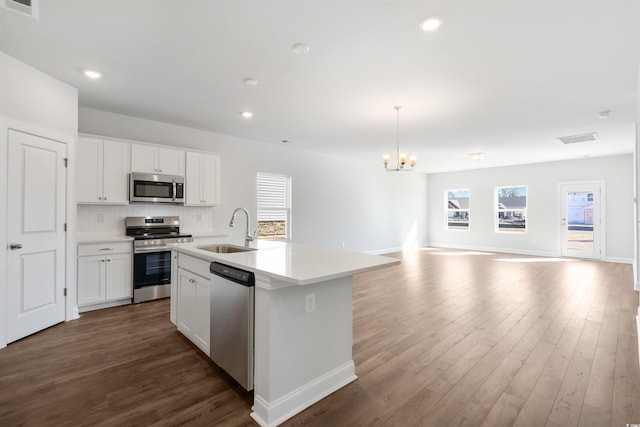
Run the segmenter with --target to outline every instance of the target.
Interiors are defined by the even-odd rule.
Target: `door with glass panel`
[[[601,259],[601,231],[603,226],[601,212],[601,202],[603,187],[601,183],[588,183],[562,184],[560,192],[561,196],[562,216],[561,221],[562,227],[561,236],[562,256],[582,258]]]

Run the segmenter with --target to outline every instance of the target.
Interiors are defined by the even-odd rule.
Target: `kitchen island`
[[[257,241],[253,251],[230,253],[215,253],[198,248],[202,244],[190,243],[175,244],[171,247],[187,262],[218,262],[255,273],[255,279],[255,354],[253,419],[262,426],[276,426],[323,398],[356,379],[354,363],[352,357],[352,276],[357,273],[399,264],[399,260],[388,257],[281,242]]]

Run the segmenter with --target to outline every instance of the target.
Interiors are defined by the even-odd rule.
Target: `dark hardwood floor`
[[[358,275],[354,282],[354,358],[359,379],[284,423],[288,426],[415,426],[621,426],[640,422],[640,385],[636,323],[638,295],[633,289],[631,265],[577,260],[561,260],[427,248],[409,255],[393,254],[404,261],[400,266]],[[256,426],[249,416],[252,396],[239,389],[168,321],[168,300],[84,313],[79,320],[58,325],[0,349],[0,426],[74,426],[119,425]]]

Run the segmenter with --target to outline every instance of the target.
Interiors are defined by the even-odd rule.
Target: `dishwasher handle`
[[[255,273],[243,270],[223,264],[216,262],[212,262],[210,265],[210,272],[214,275],[231,281],[237,283],[246,287],[251,287],[255,286]]]

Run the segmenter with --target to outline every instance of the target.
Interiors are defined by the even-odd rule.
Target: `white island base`
[[[276,426],[323,398],[356,379],[354,363],[352,357],[352,277],[344,277],[304,286],[299,286],[256,274],[255,305],[255,371],[254,402],[251,417],[262,426]],[[315,311],[307,313],[313,304],[309,299],[315,299]]]
[[[237,268],[253,272],[256,280],[254,298],[254,401],[251,417],[262,426],[276,426],[357,378],[352,357],[352,278],[354,274],[399,264],[395,258],[281,242],[258,241],[251,251],[231,253],[211,253],[194,243],[171,244],[172,249],[179,252],[178,268],[193,271],[197,286],[185,287],[192,305],[180,302],[175,307],[184,307],[189,322],[177,321],[179,330],[184,333],[208,355],[209,345],[205,338],[209,335],[207,281],[209,262],[215,261]],[[197,309],[198,302],[203,302],[201,311]],[[194,312],[205,312],[204,320],[200,315]],[[200,289],[204,296],[197,296]]]

